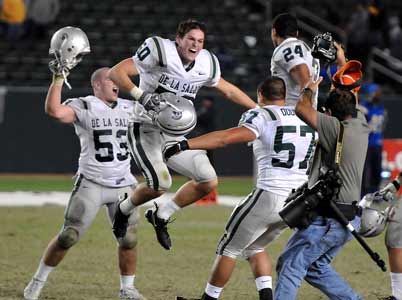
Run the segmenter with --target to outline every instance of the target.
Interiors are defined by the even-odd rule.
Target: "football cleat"
[[[176,296],[176,300],[203,300],[200,298],[188,298],[180,296]]]
[[[27,300],[38,300],[40,295],[41,291],[45,284],[45,281],[42,281],[35,278],[32,278],[31,280],[24,290],[24,299]]]
[[[119,202],[116,209],[115,216],[114,214],[113,227],[112,225],[114,235],[117,239],[122,238],[124,237],[127,231],[128,223],[129,216],[122,213],[121,209],[120,208],[120,203],[122,202]]]
[[[154,202],[156,209],[153,211],[152,209],[148,209],[145,214],[145,216],[149,223],[154,227],[158,241],[163,248],[167,250],[170,250],[171,246],[171,240],[169,234],[167,230],[167,225],[169,222],[169,220],[165,220],[157,216],[157,213],[159,208],[156,202]]]
[[[383,297],[377,298],[380,300],[396,300],[398,299],[393,296],[386,296],[388,297]]]
[[[131,287],[129,288],[121,289],[119,292],[119,300],[147,300],[135,287]]]

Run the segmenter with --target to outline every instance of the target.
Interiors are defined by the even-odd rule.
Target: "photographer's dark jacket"
[[[336,201],[339,202],[349,203],[360,200],[361,185],[363,169],[365,161],[368,144],[369,127],[363,114],[359,110],[357,116],[358,117],[342,121],[345,129],[344,132],[342,156],[340,164],[340,175],[343,181],[343,185],[340,190],[339,197]],[[334,166],[336,145],[337,140],[340,127],[340,122],[337,118],[318,112],[318,129],[319,143],[316,149],[313,160],[309,177],[309,188],[317,181],[321,169],[324,173],[329,167]]]

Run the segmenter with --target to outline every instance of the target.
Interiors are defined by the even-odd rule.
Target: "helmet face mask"
[[[327,32],[325,33],[316,35],[313,40],[312,55],[315,58],[319,59],[324,62],[327,63],[331,63],[335,62],[337,53],[337,51],[334,45],[334,41],[331,33]]]
[[[84,55],[90,53],[90,48],[89,41],[85,33],[79,28],[75,27],[68,26],[60,29],[53,34],[52,38],[50,43],[49,54],[54,56],[56,60],[52,60],[51,63],[57,71],[61,72],[67,72],[74,68],[82,59]]]
[[[188,133],[195,127],[197,120],[195,109],[192,101],[168,92],[160,94],[161,101],[160,109],[157,113],[155,120],[155,124],[165,133],[169,135],[178,136],[186,135]]]

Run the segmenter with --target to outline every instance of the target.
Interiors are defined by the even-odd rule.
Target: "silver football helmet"
[[[56,58],[50,62],[49,65],[50,70],[55,74],[62,75],[66,78],[70,70],[74,68],[82,59],[84,55],[90,53],[90,46],[89,41],[86,34],[79,28],[75,27],[68,26],[60,29],[54,33],[51,39],[49,51],[49,54]]]
[[[387,221],[388,209],[381,211],[370,207],[366,207],[362,209],[361,224],[360,228],[358,232],[361,236],[368,237],[374,237],[382,233],[386,226]]]
[[[160,106],[154,117],[154,123],[165,133],[170,135],[179,136],[184,135],[188,133],[196,126],[197,118],[195,109],[192,101],[168,92],[160,94]]]

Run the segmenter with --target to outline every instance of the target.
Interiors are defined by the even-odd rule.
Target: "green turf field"
[[[139,258],[136,285],[150,300],[162,300],[173,299],[178,294],[196,296],[203,290],[215,255],[214,250],[227,218],[231,212],[231,208],[216,206],[192,206],[179,213],[175,222],[169,226],[173,242],[173,248],[170,252],[163,249],[157,244],[152,227],[143,222],[140,227]],[[58,268],[50,275],[48,283],[43,292],[43,300],[117,299],[119,280],[116,258],[115,244],[103,210],[86,235],[70,252]],[[21,299],[23,289],[36,269],[38,262],[47,243],[58,231],[62,223],[63,211],[61,207],[46,206],[38,208],[18,208],[0,207],[0,300]],[[389,295],[389,275],[380,271],[356,242],[352,241],[335,260],[335,267],[361,294],[367,300],[374,300],[379,295]],[[224,291],[221,299],[245,300],[257,299],[253,278],[245,261],[239,261],[230,283]],[[318,300],[327,298],[304,283],[300,290],[298,299]],[[289,231],[267,249],[271,256],[275,260],[289,235]],[[385,258],[385,249],[382,238],[368,240],[368,243]]]
[[[177,294],[188,296],[198,296],[202,292],[215,256],[214,251],[232,208],[213,206],[191,206],[176,215],[176,221],[169,226],[174,248],[170,251],[163,250],[157,242],[153,230],[149,224],[142,222],[139,231],[139,255],[136,285],[149,300],[173,300]],[[60,300],[117,299],[119,281],[115,243],[103,209],[94,223],[82,240],[72,248],[66,258],[50,276],[47,284],[42,293],[42,300]],[[44,207],[26,207],[22,208],[0,207],[0,300],[12,300],[21,299],[23,289],[35,271],[42,253],[48,242],[60,229],[63,219],[63,207],[46,206]],[[378,295],[390,295],[389,275],[380,271],[356,241],[352,241],[333,262],[336,268],[366,300],[375,300]],[[71,176],[4,176],[0,177],[0,192],[17,190],[34,191],[70,191],[72,183]],[[253,279],[247,263],[240,260],[229,284],[222,294],[221,300],[245,300],[258,299]],[[219,194],[245,195],[250,192],[253,184],[251,178],[220,178]],[[300,290],[298,299],[318,300],[327,298],[305,283]],[[291,231],[287,231],[284,235],[267,249],[275,262]],[[386,253],[382,236],[366,241],[386,260]],[[185,178],[177,177],[171,191],[176,190],[178,185],[184,182]]]
[[[35,192],[44,191],[71,191],[73,182],[72,175],[0,175],[0,192],[9,191],[37,191]],[[239,195],[237,196],[247,195],[252,190],[253,184],[253,179],[246,177],[220,177],[219,192],[220,194],[231,195]],[[175,176],[173,179],[173,183],[170,191],[176,191],[187,179],[181,176]],[[142,180],[142,177],[138,176],[138,180]]]

